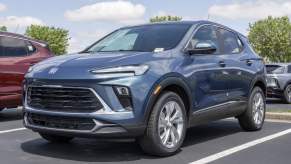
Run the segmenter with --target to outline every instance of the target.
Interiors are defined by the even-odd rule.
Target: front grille
[[[35,108],[39,110],[56,111],[63,112],[84,113],[88,113],[95,112],[99,110],[103,107],[101,103],[90,89],[76,88],[64,88],[42,87],[29,87],[27,91],[27,103],[29,107]]]
[[[69,117],[52,116],[36,114],[32,113],[28,113],[26,114],[28,123],[31,125],[42,127],[58,129],[75,130],[81,130],[88,131],[92,130],[95,126],[96,125],[92,119],[81,118]]]

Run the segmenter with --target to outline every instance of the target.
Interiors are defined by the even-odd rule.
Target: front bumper
[[[25,127],[32,130],[36,132],[50,134],[51,134],[74,137],[95,138],[125,138],[136,137],[142,135],[144,131],[145,127],[141,125],[131,125],[123,126],[116,124],[112,123],[108,123],[99,121],[96,119],[86,118],[89,120],[93,120],[91,121],[95,124],[93,128],[89,130],[77,130],[66,128],[61,128],[60,126],[56,127],[47,126],[32,124],[29,117],[30,114],[36,114],[34,113],[29,112],[25,111],[24,116],[23,123]],[[81,118],[76,116],[73,118]],[[62,116],[62,118],[66,118],[64,117]],[[44,115],[47,116],[49,115]],[[52,116],[55,117],[57,116]]]
[[[139,95],[138,98],[133,98],[134,111],[127,111],[123,109],[110,85],[96,85],[96,82],[92,85],[85,83],[86,84],[80,83],[75,84],[73,83],[63,83],[50,82],[46,83],[42,81],[41,85],[33,83],[29,83],[29,80],[26,86],[26,92],[24,92],[24,100],[23,104],[24,112],[24,126],[36,132],[64,135],[76,137],[96,137],[94,138],[104,137],[108,138],[113,137],[135,137],[143,135],[146,125],[144,110],[141,102],[145,102],[145,98],[141,97],[146,95],[143,90],[137,87],[135,87],[139,89],[132,90],[132,95]],[[27,103],[27,88],[35,85],[39,86],[62,87],[85,88],[89,89],[94,93],[96,97],[103,105],[103,109],[99,111],[93,112],[67,112],[56,110],[53,111],[40,109],[33,107]],[[87,129],[76,129],[69,127],[75,125],[72,120],[72,125],[63,126],[63,122],[57,122],[53,121],[41,120],[38,123],[32,122],[30,116],[31,114],[38,115],[45,117],[51,117],[55,120],[76,119],[74,120],[82,119],[86,119],[94,123],[94,127]]]
[[[272,98],[281,98],[283,95],[283,90],[280,89],[275,87],[267,87],[267,97]]]

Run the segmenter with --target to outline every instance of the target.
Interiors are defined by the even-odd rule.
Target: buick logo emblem
[[[51,68],[48,73],[48,74],[52,74],[51,75],[56,73],[58,70],[58,68],[56,67],[52,68]]]

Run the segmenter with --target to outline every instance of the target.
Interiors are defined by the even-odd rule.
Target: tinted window
[[[28,48],[26,42],[24,40],[12,38],[10,37],[1,37],[0,40],[0,51],[1,51],[0,55],[2,56],[15,57],[20,56],[24,56],[28,54]]]
[[[291,65],[289,65],[288,68],[288,73],[291,73]]]
[[[270,74],[283,74],[284,72],[284,67],[279,65],[266,65],[267,73]]]
[[[167,24],[163,25],[150,25],[134,27],[126,28],[121,29],[114,32],[98,42],[86,51],[100,52],[113,51],[142,51],[146,52],[159,51],[168,50],[173,48],[177,46],[187,32],[191,25],[187,24]]]
[[[216,46],[217,50],[215,54],[219,53],[220,52],[218,44],[218,37],[216,32],[213,28],[212,26],[204,26],[200,28],[199,28],[191,40],[188,48],[190,49],[194,49],[195,48],[197,43],[202,42],[207,42],[212,44]]]
[[[239,39],[235,33],[234,35],[234,33],[224,29],[220,29],[219,32],[220,30],[221,39],[222,43],[223,51],[225,54],[232,54],[239,53],[241,49],[242,45],[241,41]]]

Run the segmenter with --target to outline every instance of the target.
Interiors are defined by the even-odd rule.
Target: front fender
[[[149,119],[149,117],[152,111],[152,109],[155,103],[164,89],[169,86],[174,85],[178,86],[184,90],[187,95],[188,101],[189,102],[188,117],[193,107],[193,96],[191,90],[191,89],[187,83],[185,78],[180,74],[176,73],[170,73],[161,77],[152,87],[147,97],[147,101],[145,103],[143,107],[145,110],[145,122],[147,123]],[[161,87],[160,91],[156,94],[154,93],[155,89],[159,86],[161,86]]]

